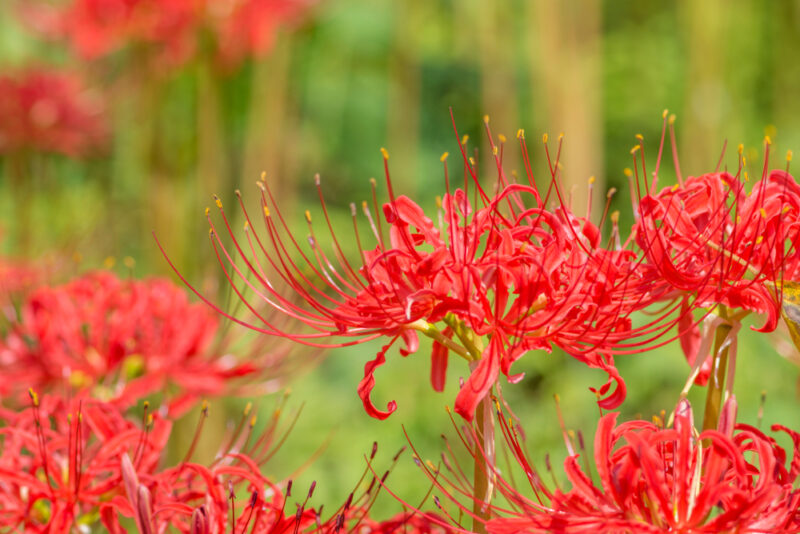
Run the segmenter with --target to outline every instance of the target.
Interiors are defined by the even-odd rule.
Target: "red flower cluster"
[[[131,454],[140,472],[153,471],[157,465],[172,425],[156,415],[149,422],[147,431],[128,421],[112,406],[92,399],[68,400],[53,396],[45,396],[40,404],[37,394],[31,391],[32,406],[19,412],[0,410],[0,443],[0,528],[28,532],[70,532],[74,525],[95,522],[99,508],[122,490],[122,477],[119,467],[119,455]]]
[[[17,76],[0,76],[0,154],[28,151],[53,152],[75,157],[85,155],[102,146],[106,139],[106,128],[102,118],[102,108],[96,96],[84,88],[80,81],[74,76],[56,72],[31,71]]]
[[[217,319],[203,305],[190,303],[184,291],[167,280],[153,279],[145,281],[123,280],[108,272],[94,272],[61,286],[40,288],[28,295],[20,310],[20,320],[12,322],[10,331],[0,345],[0,360],[5,378],[0,385],[2,396],[20,396],[23,388],[32,387],[43,390],[91,392],[125,407],[134,405],[146,395],[163,390],[168,383],[176,386],[182,395],[173,400],[173,408],[180,410],[201,396],[220,393],[229,387],[228,380],[255,373],[255,364],[242,364],[211,345],[217,330]]]
[[[663,428],[648,421],[632,421],[616,425],[617,413],[606,414],[599,422],[594,444],[594,455],[600,485],[594,484],[590,473],[580,467],[577,455],[570,456],[565,463],[566,474],[573,486],[570,491],[541,492],[543,485],[516,441],[513,448],[526,470],[531,485],[537,489],[537,500],[529,500],[502,480],[497,486],[518,511],[489,521],[486,528],[493,534],[548,532],[558,531],[571,533],[604,531],[625,532],[800,532],[800,491],[795,487],[800,471],[800,434],[780,425],[773,426],[773,431],[785,432],[791,438],[795,449],[787,464],[787,453],[775,441],[754,427],[735,423],[735,400],[731,399],[726,406],[719,430],[708,430],[698,434],[693,425],[692,411],[688,401],[682,400],[676,409],[674,428]]]
[[[67,40],[80,57],[89,60],[105,57],[130,47],[141,53],[147,54],[163,67],[175,67],[191,59],[201,47],[201,38],[211,35],[214,43],[214,54],[227,65],[238,64],[244,57],[261,55],[270,49],[279,26],[295,19],[310,6],[311,0],[74,0],[66,6],[59,8],[45,8],[41,6],[23,6],[23,13],[33,27],[51,38]]]
[[[602,407],[616,407],[625,397],[625,387],[614,366],[612,354],[619,347],[635,352],[676,323],[668,313],[643,326],[632,328],[630,315],[662,297],[649,269],[640,269],[634,252],[601,245],[601,228],[570,211],[563,203],[555,210],[546,208],[551,195],[560,195],[557,182],[558,161],[550,162],[551,185],[543,199],[533,180],[523,134],[519,136],[528,171],[529,184],[509,183],[502,169],[501,151],[493,144],[498,171],[497,193],[491,197],[479,184],[475,168],[464,151],[465,187],[451,191],[445,162],[446,189],[437,226],[411,198],[394,195],[388,172],[388,156],[384,151],[389,199],[383,207],[383,220],[364,203],[363,208],[377,244],[373,250],[363,250],[353,205],[354,231],[360,254],[359,268],[348,262],[322,205],[338,267],[322,247],[307,212],[309,252],[304,251],[287,226],[266,183],[261,184],[266,237],[259,236],[247,211],[246,243],[237,241],[218,199],[218,204],[236,251],[227,251],[211,220],[212,242],[232,284],[240,277],[257,297],[308,327],[308,331],[294,331],[270,322],[237,290],[256,319],[253,324],[240,321],[258,331],[321,347],[327,337],[356,338],[333,346],[343,346],[385,336],[391,340],[367,366],[358,391],[370,416],[385,418],[397,407],[392,401],[385,411],[377,409],[370,399],[374,370],[385,362],[385,352],[400,338],[404,341],[403,356],[417,351],[419,331],[434,340],[431,376],[434,389],[443,389],[449,351],[471,361],[471,374],[455,402],[456,411],[469,420],[501,372],[513,381],[522,377],[511,375],[511,364],[527,351],[557,346],[591,366],[606,370],[610,380],[599,392]],[[290,296],[299,294],[306,306],[298,305]],[[475,188],[476,207],[470,202],[470,187]],[[233,257],[245,258],[245,268],[235,264]]]

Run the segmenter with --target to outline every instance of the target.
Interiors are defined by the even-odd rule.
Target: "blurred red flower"
[[[24,151],[54,152],[73,157],[84,156],[103,146],[108,133],[102,115],[102,105],[97,94],[86,89],[76,75],[62,72],[39,70],[32,70],[15,76],[0,76],[0,154],[16,153]]]
[[[125,407],[134,405],[146,395],[163,390],[169,384],[177,387],[179,394],[173,401],[173,409],[182,410],[199,396],[218,394],[231,388],[230,380],[257,372],[256,364],[242,363],[211,344],[217,332],[217,319],[204,305],[190,303],[185,292],[167,280],[153,279],[142,281],[120,279],[108,272],[94,272],[61,286],[39,288],[28,296],[21,306],[20,320],[12,322],[10,330],[0,345],[0,361],[6,379],[0,385],[0,394],[19,396],[23,388],[32,387],[47,391],[71,391],[90,392]]]

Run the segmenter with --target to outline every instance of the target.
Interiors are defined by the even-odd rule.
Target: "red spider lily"
[[[105,144],[107,133],[102,117],[102,108],[96,95],[85,89],[79,79],[72,74],[40,70],[33,70],[14,76],[0,76],[0,154],[17,153],[25,151],[53,152],[73,157],[85,155]]]
[[[231,388],[227,382],[238,377],[253,375],[258,369],[256,364],[240,363],[211,344],[217,330],[217,320],[203,305],[190,303],[185,293],[169,281],[157,279],[144,281],[122,280],[108,272],[94,272],[61,286],[40,288],[29,295],[21,307],[19,321],[14,321],[0,348],[0,359],[6,379],[0,386],[3,396],[20,394],[20,388],[30,386],[43,390],[92,391],[124,407],[134,405],[145,395],[160,391],[168,384],[176,385],[181,395],[173,400],[173,409],[178,411],[202,395],[216,394]]]
[[[22,5],[23,15],[34,28],[49,38],[67,40],[77,54],[84,59],[93,60],[110,55],[132,45],[152,53],[162,63],[173,66],[182,63],[191,56],[195,47],[195,23],[200,11],[200,3],[194,0],[74,0],[65,6],[56,8],[41,6]]]
[[[798,229],[798,216],[800,212],[800,187],[786,170],[767,172],[770,145],[768,140],[762,177],[748,194],[745,189],[746,173],[740,149],[739,168],[736,174],[717,172],[683,180],[678,169],[678,185],[655,192],[657,170],[647,196],[638,201],[638,218],[633,233],[645,256],[645,265],[656,271],[663,287],[663,299],[682,301],[683,310],[679,326],[681,344],[690,364],[694,366],[692,378],[703,385],[708,378],[711,362],[707,357],[716,326],[708,325],[703,335],[690,311],[693,306],[713,311],[719,304],[724,307],[721,317],[736,329],[742,317],[749,312],[765,313],[768,317],[759,331],[771,331],[777,326],[784,281],[796,276]]]
[[[96,60],[129,48],[145,54],[163,66],[173,67],[182,65],[201,52],[200,42],[203,32],[213,37],[214,54],[225,66],[235,66],[247,57],[261,56],[270,50],[279,28],[295,20],[310,7],[314,0],[72,0],[67,6],[59,8],[25,5],[21,6],[23,16],[33,28],[49,38],[69,41],[76,53],[84,59]]]
[[[239,64],[244,58],[261,56],[270,51],[273,45],[279,28],[293,22],[313,4],[316,0],[229,0],[219,1],[207,0],[206,8],[208,24],[214,35],[217,46],[217,52],[223,64],[230,66]]]
[[[504,431],[536,494],[535,499],[526,498],[506,481],[499,480],[497,486],[513,507],[487,522],[487,531],[496,534],[519,532],[597,532],[797,532],[800,528],[800,492],[794,486],[800,472],[800,434],[780,425],[773,426],[773,430],[787,433],[793,442],[795,450],[787,466],[787,453],[774,440],[752,426],[735,424],[735,400],[730,398],[718,430],[706,430],[698,435],[693,425],[692,410],[687,400],[679,402],[673,428],[664,428],[648,421],[634,421],[617,424],[617,413],[606,414],[599,422],[594,444],[594,454],[599,483],[593,481],[590,472],[579,465],[578,455],[572,455],[565,461],[565,470],[573,489],[548,491],[526,457],[515,431],[506,425]]]
[[[563,204],[553,212],[545,208],[551,196],[562,198],[557,183],[558,158],[548,162],[552,183],[543,199],[535,184],[523,135],[519,136],[529,180],[528,184],[509,183],[502,168],[503,146],[495,146],[490,135],[498,171],[497,193],[492,197],[480,186],[475,167],[462,147],[465,180],[463,189],[452,191],[445,162],[445,193],[438,227],[412,199],[394,194],[388,171],[388,153],[384,157],[389,199],[380,218],[374,193],[372,210],[363,202],[364,212],[377,244],[373,250],[364,250],[353,205],[354,237],[360,252],[359,264],[351,265],[334,233],[323,201],[322,208],[332,244],[332,253],[325,253],[307,212],[309,249],[304,249],[290,231],[267,185],[261,182],[264,233],[259,233],[240,199],[246,221],[245,240],[237,241],[220,202],[216,201],[234,246],[227,248],[210,218],[212,243],[234,289],[255,317],[253,321],[231,318],[256,330],[314,346],[345,346],[384,336],[390,340],[367,366],[358,390],[367,412],[378,419],[388,417],[397,406],[392,400],[384,411],[375,407],[370,398],[376,368],[385,363],[385,352],[401,338],[404,356],[419,348],[418,331],[434,339],[431,378],[435,389],[442,390],[450,351],[472,362],[470,376],[455,401],[456,411],[469,420],[501,372],[513,380],[522,378],[511,374],[511,364],[528,350],[560,347],[589,365],[608,371],[609,381],[599,392],[604,407],[617,406],[625,396],[624,384],[615,369],[612,356],[618,346],[633,337],[648,338],[627,350],[636,352],[676,323],[657,320],[633,329],[629,314],[652,303],[659,295],[652,293],[653,280],[637,271],[634,252],[604,248],[600,242],[601,230],[586,218],[576,216]],[[246,291],[308,327],[294,332],[274,324],[250,304]],[[305,305],[299,305],[288,295],[299,295]],[[342,342],[328,342],[331,337],[353,338]],[[469,201],[471,187],[478,204]],[[319,177],[316,185],[322,199]],[[245,288],[236,288],[240,278]],[[618,387],[609,394],[613,382]]]
[[[37,394],[31,392],[32,406],[19,412],[0,411],[0,437],[0,527],[3,531],[48,532],[70,532],[79,525],[95,522],[100,505],[122,492],[122,476],[118,459],[120,454],[132,454],[139,471],[147,472],[155,469],[172,425],[157,416],[145,416],[146,430],[128,421],[113,406],[91,399],[67,401],[57,397],[45,396],[40,404]]]

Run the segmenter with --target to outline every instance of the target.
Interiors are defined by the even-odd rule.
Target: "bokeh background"
[[[474,148],[485,151],[482,116],[489,114],[493,131],[511,139],[524,127],[540,177],[543,161],[539,136],[564,134],[564,178],[576,209],[586,209],[588,177],[596,176],[594,205],[601,205],[608,187],[621,190],[614,200],[624,226],[632,217],[625,175],[636,134],[643,134],[650,164],[655,160],[665,107],[674,113],[683,175],[713,171],[728,140],[724,164],[735,165],[735,147],[742,142],[749,162],[762,162],[764,135],[773,139],[774,166],[783,167],[785,150],[800,148],[800,2],[745,0],[676,1],[368,0],[264,1],[265,10],[231,23],[236,0],[211,1],[205,25],[184,27],[178,12],[153,31],[148,17],[126,26],[115,8],[138,3],[131,0],[95,0],[97,10],[66,23],[57,16],[79,1],[5,0],[0,5],[0,121],[0,238],[3,255],[48,264],[54,283],[86,270],[106,268],[134,276],[174,276],[154,242],[154,232],[187,280],[213,298],[225,301],[224,281],[209,243],[204,210],[216,192],[230,208],[238,188],[249,205],[257,205],[256,181],[264,171],[288,220],[302,238],[306,233],[303,210],[320,213],[313,176],[320,172],[327,203],[344,244],[350,247],[350,204],[370,198],[370,177],[383,178],[380,147],[388,148],[395,192],[409,195],[432,214],[443,187],[440,154],[458,149],[449,111]],[[332,350],[321,365],[284,385],[292,388],[289,410],[304,407],[286,445],[269,468],[279,477],[289,476],[323,446],[320,456],[299,475],[301,488],[316,479],[319,501],[341,502],[358,479],[373,440],[381,444],[376,467],[382,470],[405,441],[402,426],[425,457],[438,458],[441,434],[450,427],[445,408],[466,371],[453,362],[445,394],[431,392],[426,350],[405,359],[394,353],[377,375],[376,400],[396,399],[400,408],[385,422],[368,419],[355,392],[365,362],[380,348],[377,344]],[[589,386],[601,385],[605,378],[562,354],[529,354],[517,365],[527,379],[503,388],[526,427],[533,458],[551,454],[556,465],[565,456],[552,397],[559,393],[568,428],[581,429],[590,441],[598,413]],[[767,338],[748,331],[742,335],[736,386],[742,420],[755,424],[762,390],[767,392],[764,422],[798,426],[796,353],[781,331]],[[88,148],[34,140],[16,145],[10,142],[26,121],[45,126],[59,119],[45,101],[25,118],[2,112],[9,80],[23,80],[33,72],[69,77],[86,113],[66,128],[77,135],[85,128]],[[648,417],[673,406],[689,368],[675,344],[660,350],[617,360],[630,391],[622,413]],[[390,478],[390,486],[413,503],[428,485],[406,454]],[[220,430],[247,400],[227,399],[212,406],[212,421]],[[675,181],[670,157],[660,173],[663,185]],[[508,143],[509,169],[519,164],[516,143]],[[158,10],[172,10],[179,2],[140,2]],[[195,424],[191,416],[182,426],[189,440]],[[267,415],[274,399],[256,400]],[[699,409],[703,391],[691,393]],[[295,357],[312,357],[302,348]]]

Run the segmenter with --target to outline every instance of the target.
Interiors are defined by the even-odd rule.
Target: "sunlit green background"
[[[307,207],[321,223],[313,177],[317,172],[342,240],[350,248],[349,203],[368,199],[370,177],[383,178],[380,147],[388,148],[395,192],[409,195],[432,214],[443,187],[440,154],[458,149],[449,114],[451,107],[460,132],[486,154],[481,117],[490,114],[493,131],[511,139],[524,127],[540,177],[544,158],[538,141],[542,133],[564,134],[564,175],[577,209],[586,204],[586,180],[596,174],[595,209],[609,187],[621,189],[614,202],[624,221],[631,221],[624,167],[628,167],[635,134],[643,133],[651,166],[658,146],[663,108],[675,114],[683,175],[714,170],[726,138],[730,147],[723,162],[735,165],[735,146],[743,142],[749,161],[761,161],[765,133],[774,141],[775,166],[783,166],[786,149],[800,149],[800,3],[785,1],[638,1],[322,0],[296,25],[282,29],[269,55],[229,72],[216,71],[199,59],[161,79],[100,81],[95,88],[107,95],[113,128],[111,146],[104,155],[77,162],[56,156],[37,156],[37,173],[20,191],[9,187],[8,166],[0,176],[0,229],[3,253],[13,257],[62,257],[57,279],[112,263],[123,274],[122,257],[135,258],[134,276],[172,275],[150,235],[153,230],[189,281],[213,294],[221,275],[210,247],[204,210],[216,192],[233,211],[237,187],[251,206],[259,193],[254,183],[263,171],[279,193],[284,213],[301,238],[307,233],[302,213]],[[300,475],[299,489],[317,479],[317,501],[335,509],[358,479],[373,440],[381,444],[376,467],[381,472],[404,442],[403,424],[423,455],[435,460],[441,451],[440,433],[451,430],[445,410],[467,368],[453,361],[444,395],[431,392],[427,349],[403,360],[395,351],[378,374],[374,397],[379,405],[396,398],[399,410],[383,423],[365,416],[355,390],[365,363],[381,346],[375,343],[333,350],[321,366],[291,382],[291,407],[305,406],[294,432],[269,468],[278,478],[289,475],[327,441],[323,454]],[[527,379],[503,389],[525,424],[534,459],[565,457],[552,396],[559,393],[567,425],[591,437],[598,414],[590,388],[606,380],[564,354],[529,354],[517,364]],[[798,426],[797,368],[774,349],[788,337],[782,332],[765,337],[743,328],[735,388],[743,421],[755,424],[761,390],[767,390],[765,421]],[[649,353],[617,359],[630,391],[622,413],[647,417],[673,406],[689,368],[675,344]],[[31,65],[57,65],[92,75],[96,66],[76,61],[60,46],[40,41],[20,24],[14,2],[0,1],[0,75]],[[406,453],[390,478],[390,486],[415,504],[427,485]],[[245,404],[245,400],[212,403],[212,421],[219,430]],[[662,166],[661,183],[675,181],[671,160]],[[507,147],[509,169],[518,165],[516,142]],[[181,428],[190,440],[194,415]],[[29,211],[28,224],[18,224],[22,207]],[[699,412],[704,391],[692,391]],[[274,400],[259,401],[266,417]],[[204,453],[213,455],[214,432]],[[397,506],[388,501],[378,505],[391,512]]]

